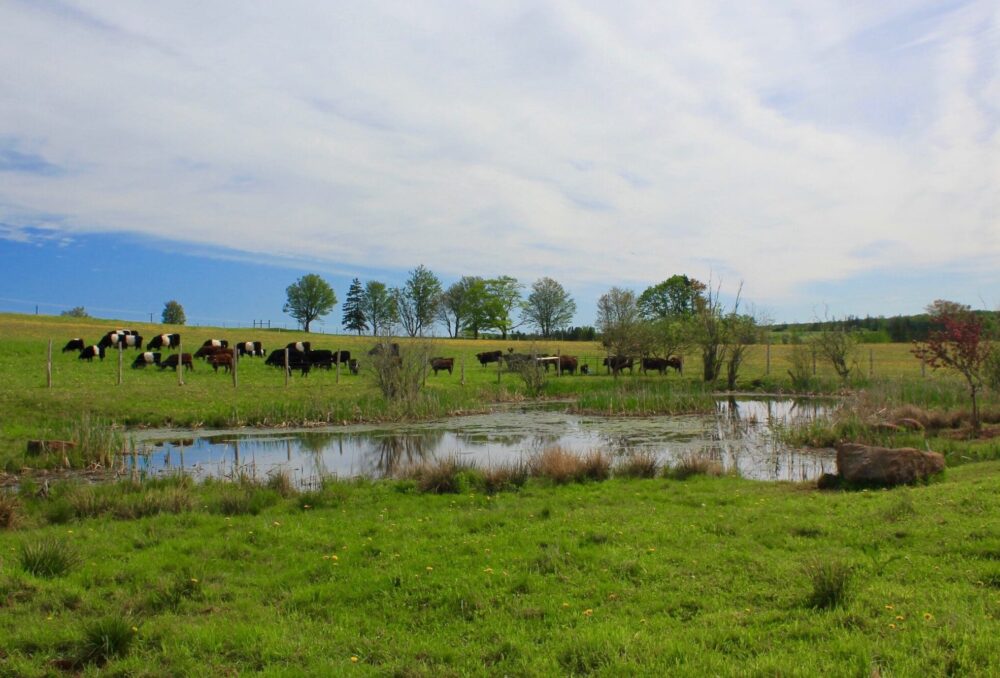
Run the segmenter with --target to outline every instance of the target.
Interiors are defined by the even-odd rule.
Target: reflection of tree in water
[[[310,432],[304,432],[297,435],[300,448],[304,451],[316,454],[321,454],[334,447],[334,441],[343,437],[342,435],[335,432],[320,432],[312,431]]]
[[[377,477],[388,477],[394,475],[400,468],[412,463],[422,461],[433,454],[445,435],[444,431],[425,430],[406,434],[397,434],[387,433],[378,435],[368,441],[369,448],[365,453],[369,466]]]

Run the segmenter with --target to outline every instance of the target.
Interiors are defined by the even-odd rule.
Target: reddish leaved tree
[[[974,432],[978,433],[981,425],[977,397],[983,383],[982,371],[990,352],[990,342],[985,338],[983,325],[967,306],[952,302],[936,301],[928,307],[939,329],[931,331],[926,342],[915,342],[912,353],[934,369],[945,368],[957,371],[966,381],[972,403],[972,423]]]

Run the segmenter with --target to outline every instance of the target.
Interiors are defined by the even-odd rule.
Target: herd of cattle
[[[193,370],[195,358],[204,359],[216,372],[221,368],[227,372],[232,371],[235,359],[246,357],[265,357],[265,364],[290,371],[298,369],[304,377],[314,368],[332,369],[334,365],[344,365],[354,374],[358,374],[359,362],[346,350],[312,349],[311,342],[291,342],[283,349],[268,353],[260,341],[243,341],[231,346],[226,339],[208,339],[193,353],[163,355],[163,350],[179,349],[181,345],[180,333],[170,333],[153,336],[146,344],[146,350],[137,355],[132,363],[132,368],[158,367],[162,370],[177,369],[178,365]],[[499,350],[476,353],[476,357],[483,367],[493,363],[503,362],[511,371],[534,361],[547,371],[555,365],[560,373],[589,374],[589,364],[580,365],[577,357],[568,355],[540,356],[517,353],[511,348],[505,353]],[[97,344],[87,345],[82,338],[71,338],[62,349],[63,353],[77,351],[81,360],[92,362],[94,358],[104,359],[108,349],[132,348],[142,352],[144,340],[135,330],[118,329],[106,333]],[[638,359],[628,356],[611,356],[603,359],[603,366],[617,374],[627,368],[631,374],[637,362],[642,371],[656,370],[662,375],[670,368],[681,374],[683,365],[680,357],[643,357]],[[428,361],[435,375],[444,370],[453,373],[455,358],[433,357]],[[386,351],[398,358],[400,344],[393,343],[387,348],[380,345],[369,351],[369,356],[377,356]]]

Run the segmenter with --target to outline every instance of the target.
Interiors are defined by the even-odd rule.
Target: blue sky
[[[699,1],[660,6],[636,2],[515,2],[481,6],[450,3],[178,2],[11,0],[0,9],[0,310],[56,312],[81,304],[100,316],[142,319],[176,298],[198,324],[292,322],[281,313],[285,287],[304,273],[320,272],[343,298],[352,276],[400,285],[412,267],[424,263],[447,283],[465,275],[513,275],[527,285],[543,275],[562,281],[578,302],[577,324],[590,324],[599,294],[616,285],[641,290],[677,272],[720,283],[775,321],[806,321],[825,316],[913,314],[938,297],[996,310],[1000,302],[1000,8],[995,2],[816,2],[767,6]],[[339,326],[340,310],[326,319],[327,332]]]

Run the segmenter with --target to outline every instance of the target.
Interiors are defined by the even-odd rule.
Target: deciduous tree
[[[384,283],[373,280],[366,282],[360,305],[361,310],[372,331],[373,336],[391,335],[392,326],[397,322],[397,314],[394,296]]]
[[[311,322],[329,313],[337,302],[337,298],[331,286],[317,274],[307,274],[291,285],[286,288],[287,300],[283,308],[283,312],[287,313],[301,324],[305,332],[309,332]]]
[[[532,291],[522,307],[522,314],[528,322],[536,326],[543,337],[548,338],[554,330],[569,325],[576,311],[576,304],[560,283],[548,277],[544,277],[532,284]]]
[[[186,316],[182,305],[175,300],[171,300],[165,303],[161,319],[163,324],[185,325],[186,321]]]
[[[423,265],[420,265],[412,271],[403,288],[394,290],[394,295],[399,319],[408,335],[412,337],[422,335],[425,328],[433,324],[442,291],[441,283],[435,275]]]

